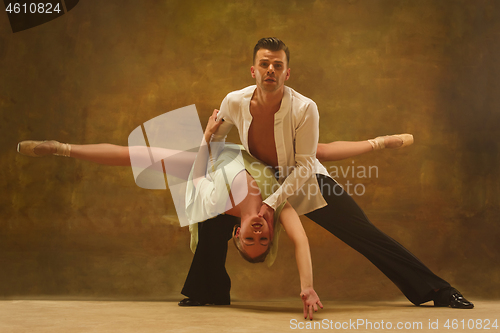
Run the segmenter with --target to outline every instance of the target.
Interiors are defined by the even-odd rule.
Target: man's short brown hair
[[[255,65],[255,60],[257,51],[261,49],[266,49],[272,51],[278,51],[282,50],[285,52],[287,60],[287,66],[288,66],[290,59],[290,53],[288,48],[283,41],[275,37],[266,37],[268,38],[263,38],[258,41],[254,48],[253,57],[253,62]]]

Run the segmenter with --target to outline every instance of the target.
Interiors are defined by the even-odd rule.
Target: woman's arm
[[[210,116],[207,126],[205,130],[202,142],[194,163],[193,170],[193,180],[195,187],[197,186],[199,181],[205,178],[208,162],[211,153],[210,148],[210,143],[213,135],[217,130],[223,121],[222,119],[218,121],[216,120],[218,110],[214,110],[212,116]],[[216,159],[215,155],[213,158]]]
[[[313,287],[313,279],[312,264],[308,239],[298,215],[289,203],[287,202],[280,215],[281,222],[287,234],[294,244],[295,246],[295,254],[300,278],[301,284],[301,291],[300,295],[304,305],[304,318],[309,317],[312,321],[313,315],[313,311],[317,312],[317,304],[323,309],[323,306]]]

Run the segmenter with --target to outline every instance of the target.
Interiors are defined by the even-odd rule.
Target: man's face
[[[252,77],[256,79],[256,83],[264,92],[273,92],[277,91],[283,87],[285,81],[290,77],[290,69],[287,64],[286,55],[283,50],[277,51],[272,51],[265,49],[259,49],[256,54],[254,66],[251,67],[251,71]]]

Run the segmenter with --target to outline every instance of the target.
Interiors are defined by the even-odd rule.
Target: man
[[[267,164],[276,168],[280,187],[263,202],[259,215],[269,220],[277,206],[287,199],[299,214],[304,214],[363,255],[380,269],[403,293],[413,304],[418,305],[433,300],[435,306],[450,306],[454,308],[473,308],[473,304],[467,300],[447,282],[435,275],[411,253],[394,240],[373,226],[351,197],[333,179],[315,157],[319,134],[318,125],[319,117],[316,103],[283,84],[290,78],[289,51],[285,44],[277,38],[262,38],[254,48],[254,58],[251,73],[256,80],[256,85],[228,94],[222,103],[218,117],[225,120],[213,137],[213,141],[223,141],[232,126],[237,126],[242,144],[249,153]],[[230,230],[234,223],[228,216],[221,216],[200,225],[199,243],[182,293],[187,296],[179,305],[229,304],[230,279],[224,267]]]

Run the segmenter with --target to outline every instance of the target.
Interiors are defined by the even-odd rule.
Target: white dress
[[[229,194],[233,180],[239,173],[245,170],[254,178],[261,192],[262,201],[271,195],[278,184],[273,174],[272,169],[248,154],[241,145],[227,144],[213,164],[207,168],[207,177],[198,182],[198,186],[195,187],[192,179],[193,169],[191,171],[186,190],[186,213],[190,222],[189,228],[191,233],[191,251],[195,252],[198,240],[198,222],[204,221],[224,213],[229,199]],[[275,210],[274,221],[274,234],[271,249],[265,261],[269,267],[273,264],[277,254],[279,236],[282,230],[281,223],[279,223],[279,216],[285,204],[285,201]]]

